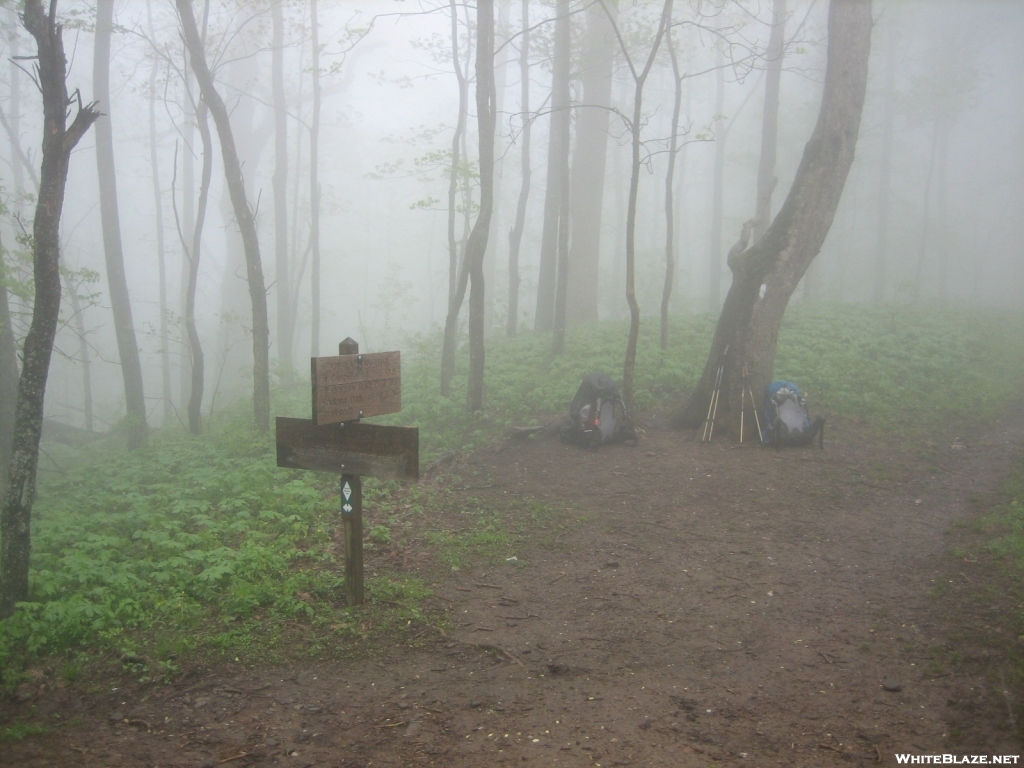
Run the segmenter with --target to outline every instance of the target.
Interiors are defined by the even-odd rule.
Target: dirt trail
[[[858,436],[854,427],[831,429],[826,448],[779,452],[717,439],[710,447],[693,441],[693,434],[651,429],[638,447],[612,446],[591,453],[543,439],[480,451],[449,468],[471,495],[484,500],[538,500],[552,506],[563,523],[511,553],[515,560],[456,574],[437,586],[438,600],[449,608],[458,630],[424,649],[395,648],[383,659],[326,662],[261,670],[225,670],[190,687],[70,698],[62,704],[86,724],[12,746],[0,755],[0,765],[163,766],[278,764],[293,766],[678,766],[895,764],[894,753],[1019,754],[1009,702],[996,681],[1005,661],[982,647],[959,666],[950,663],[950,638],[965,629],[958,596],[978,593],[963,567],[949,557],[953,522],[971,516],[970,498],[996,489],[1021,450],[1024,414],[1019,408],[984,436],[943,442],[908,456]],[[996,595],[987,606],[970,597],[975,615],[1008,610]]]

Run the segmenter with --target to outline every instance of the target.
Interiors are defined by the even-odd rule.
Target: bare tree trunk
[[[160,62],[159,58],[153,57],[149,78],[149,121],[150,161],[154,203],[159,283],[161,362],[162,399],[163,403],[162,426],[166,427],[171,424],[174,417],[171,388],[170,355],[170,342],[168,317],[169,313],[163,211],[158,155],[156,120],[156,98],[157,79]],[[155,39],[152,21],[152,4],[151,0],[147,4],[148,25],[150,37]]]
[[[452,142],[452,152],[448,196],[448,218],[449,282],[448,305],[443,341],[440,381],[440,393],[447,398],[451,393],[451,381],[454,376],[459,312],[464,299],[468,276],[465,272],[465,265],[459,269],[458,247],[455,234],[456,208],[456,197],[459,184],[461,159],[460,150],[468,112],[468,81],[462,71],[459,52],[457,8],[455,0],[450,0],[452,47],[453,65],[459,89],[459,114]]]
[[[666,32],[666,43],[669,51],[673,74],[674,90],[673,112],[671,120],[669,150],[665,184],[665,214],[666,218],[665,273],[661,305],[660,345],[662,350],[667,350],[669,342],[669,311],[673,285],[675,266],[674,246],[675,242],[675,219],[674,178],[678,147],[678,135],[682,96],[682,79],[670,27]]]
[[[872,24],[870,0],[834,0],[829,7],[827,68],[823,96],[816,127],[807,144],[789,195],[762,240],[748,249],[736,248],[728,260],[734,278],[718,321],[712,347],[700,381],[688,401],[670,420],[677,426],[696,427],[704,420],[719,366],[724,367],[718,416],[726,431],[738,429],[743,370],[749,368],[753,392],[763,392],[772,377],[778,333],[788,301],[807,268],[818,253],[832,223],[854,155],[864,99]]]
[[[569,238],[571,222],[570,209],[570,192],[568,156],[568,146],[563,156],[565,161],[561,171],[562,177],[560,185],[558,241],[557,260],[557,275],[553,325],[552,350],[553,354],[564,354],[567,316],[567,294],[572,270],[570,266],[569,245]]]
[[[571,236],[569,267],[572,280],[568,288],[568,320],[569,324],[594,322],[598,320],[601,226],[603,209],[609,120],[615,45],[614,29],[607,13],[617,14],[617,0],[606,0],[605,5],[593,4],[587,10],[587,28],[582,55],[583,106],[577,110],[576,144],[574,149],[570,192]]]
[[[479,212],[467,244],[466,255],[471,282],[468,329],[469,333],[470,366],[466,405],[471,412],[481,410],[483,406],[485,352],[484,325],[485,303],[483,261],[486,250],[493,208],[495,107],[496,100],[494,78],[494,15],[493,0],[477,0],[476,102],[478,118],[480,185],[481,196]]]
[[[322,94],[320,80],[318,6],[317,0],[310,0],[311,47],[312,55],[312,81],[313,101],[310,128],[310,196],[311,218],[310,226],[311,270],[311,357],[317,357],[320,353],[320,275],[321,264],[320,241],[320,187],[318,177],[320,116]]]
[[[553,128],[557,124],[558,130],[553,133],[549,147],[549,157],[554,157],[554,164],[549,160],[548,169],[557,173],[558,177],[555,186],[557,192],[556,243],[555,259],[556,267],[553,302],[553,311],[550,325],[553,332],[552,349],[554,354],[564,353],[568,288],[570,273],[569,257],[570,213],[570,127],[571,123],[570,96],[571,22],[569,16],[569,3],[565,2],[560,12],[565,14],[564,22],[560,18],[556,23],[554,51],[555,69],[553,76],[556,80],[553,96],[565,102],[565,109],[555,113],[552,118]]]
[[[529,49],[530,43],[529,4],[531,0],[522,0],[521,20],[523,29],[520,39],[520,103],[523,126],[519,139],[521,143],[521,186],[517,204],[515,222],[509,234],[509,283],[508,314],[506,331],[507,337],[516,337],[518,328],[519,292],[521,280],[519,264],[520,249],[525,223],[526,210],[531,184],[531,162],[530,155],[531,147],[532,117],[530,113]]]
[[[765,96],[762,120],[761,147],[757,181],[757,204],[753,234],[753,243],[761,239],[766,231],[772,215],[772,197],[777,181],[775,174],[780,83],[784,53],[784,39],[787,8],[785,0],[774,0],[772,27],[767,50],[767,72],[765,86]]]
[[[673,0],[665,0],[657,32],[646,63],[642,71],[638,72],[629,56],[627,48],[616,25],[616,31],[622,51],[634,80],[634,93],[632,117],[630,123],[632,162],[626,224],[626,297],[630,312],[630,326],[623,369],[622,392],[627,408],[632,411],[634,400],[635,363],[640,321],[640,313],[635,291],[635,239],[637,204],[640,168],[641,122],[644,85],[653,65],[662,39],[671,21]]]
[[[545,196],[535,319],[535,329],[545,331],[552,330],[554,321],[559,223],[560,217],[561,185],[565,177],[563,169],[568,163],[567,153],[569,145],[570,123],[570,46],[565,42],[571,38],[570,0],[557,0],[554,38],[551,113]]]
[[[275,291],[277,298],[277,329],[278,361],[282,383],[289,385],[293,381],[292,318],[288,242],[287,184],[288,170],[287,121],[287,101],[284,88],[284,26],[282,0],[274,0],[272,7],[272,85],[274,109],[275,141],[275,168],[273,176],[275,243]]]
[[[83,399],[83,409],[85,428],[88,432],[94,432],[94,408],[92,390],[91,365],[91,357],[84,317],[84,310],[78,295],[78,286],[74,285],[70,280],[66,280],[65,290],[71,301],[76,334],[79,339],[79,354],[82,367]]]
[[[0,246],[0,500],[6,488],[7,470],[11,455],[14,427],[19,374],[17,352],[9,304],[8,292],[2,278],[5,272],[2,243]]]
[[[891,185],[893,137],[895,114],[895,80],[897,45],[897,37],[894,27],[890,27],[886,37],[882,129],[882,142],[877,200],[876,248],[874,270],[873,299],[876,304],[885,302],[887,274],[889,222]]]
[[[0,619],[11,617],[18,602],[26,601],[29,594],[29,568],[31,548],[30,526],[44,408],[44,398],[61,300],[59,233],[70,156],[75,147],[99,116],[92,104],[80,108],[71,126],[67,126],[68,94],[65,79],[67,66],[60,29],[56,22],[56,5],[51,3],[51,14],[47,15],[40,0],[24,0],[23,23],[36,40],[38,52],[36,64],[44,111],[40,186],[33,225],[33,266],[35,293],[32,320],[23,348],[23,366],[18,387],[13,443],[8,470],[8,482],[0,512]]]
[[[177,7],[193,71],[196,75],[203,97],[214,119],[220,141],[227,183],[236,220],[241,233],[245,254],[249,292],[252,308],[254,411],[254,425],[261,434],[269,432],[270,418],[269,351],[269,330],[265,284],[255,222],[246,197],[242,173],[227,110],[216,88],[205,59],[205,55],[189,0],[176,0]]]
[[[23,164],[31,168],[25,156],[20,143],[20,75],[21,71],[18,60],[20,54],[18,36],[15,31],[10,38],[10,78],[9,82],[10,94],[10,118],[9,135],[12,151],[12,170],[15,192],[19,195],[24,191]],[[14,161],[15,156],[23,162]],[[38,179],[35,184],[38,188]]]
[[[93,69],[95,97],[107,112],[97,121],[95,133],[101,216],[108,285],[123,378],[127,413],[129,448],[137,448],[145,443],[147,430],[146,412],[140,356],[134,328],[130,299],[125,273],[119,216],[110,110],[109,79],[110,48],[113,25],[113,0],[98,0]]]
[[[188,259],[188,280],[185,299],[185,322],[191,366],[190,387],[187,412],[190,433],[198,435],[202,433],[202,404],[205,386],[205,359],[195,317],[195,304],[202,247],[202,238],[212,177],[213,149],[206,103],[201,101],[196,110],[197,123],[203,144],[203,164],[197,209],[190,245],[183,243]]]
[[[928,166],[924,188],[924,197],[922,219],[922,231],[919,246],[918,258],[916,264],[914,281],[912,289],[913,304],[919,304],[921,299],[921,291],[924,274],[924,264],[928,249],[930,221],[931,189],[939,143],[940,126],[938,117],[933,122],[932,138]]]
[[[725,142],[727,127],[723,116],[725,83],[724,72],[724,58],[720,49],[716,47],[715,62],[716,92],[715,98],[714,119],[716,124],[713,171],[709,250],[709,281],[708,310],[717,311],[721,305],[721,282],[723,202]]]
[[[188,243],[192,242],[195,225],[195,100],[192,96],[189,69],[187,59],[187,51],[183,51],[182,71],[186,95],[182,105],[183,119],[182,133],[184,148],[182,167],[182,199],[181,222],[177,222],[177,226],[182,230],[179,237],[182,241],[182,261],[180,273],[179,300],[179,312],[182,318],[188,317],[187,302],[190,261]],[[191,365],[180,365],[179,390],[180,394],[179,401],[183,404],[189,401],[191,389]],[[191,358],[191,351],[188,347],[188,335],[187,326],[182,322],[181,332],[185,339],[185,344]]]
[[[938,138],[937,157],[936,202],[936,217],[939,236],[936,249],[938,257],[934,269],[936,276],[938,298],[943,301],[947,298],[948,282],[948,264],[949,230],[947,226],[947,194],[948,144],[952,125],[949,120],[942,120]]]

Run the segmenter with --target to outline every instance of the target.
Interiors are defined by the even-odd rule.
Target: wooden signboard
[[[360,423],[359,418],[401,411],[400,352],[391,352],[359,355],[357,342],[347,337],[339,346],[339,356],[311,359],[313,420],[281,417],[276,418],[277,465],[281,467],[327,472],[340,475],[340,490],[345,552],[345,593],[349,605],[361,605],[364,599],[362,523],[362,476],[415,481],[419,476],[418,429]]]
[[[312,403],[312,422],[318,426],[334,424],[373,416],[399,412],[401,408],[401,378],[400,351],[364,354],[349,354],[311,359]]]
[[[418,428],[383,426],[356,422],[334,425],[316,426],[312,420],[278,417],[276,423],[277,465],[283,467],[329,472],[340,475],[372,476],[385,479],[418,480],[419,469],[418,450],[419,439]]]

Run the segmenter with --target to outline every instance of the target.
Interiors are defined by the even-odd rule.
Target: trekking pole
[[[739,441],[741,445],[743,443],[744,431],[745,402],[745,389],[741,388],[741,413],[740,436]]]
[[[729,348],[727,344],[722,353],[722,359],[716,377],[715,388],[712,394],[712,401],[709,410],[709,416],[705,426],[706,438],[706,442],[710,443],[712,439],[715,419],[717,414],[717,408],[720,398],[720,390],[724,372],[725,360]]]
[[[751,407],[752,407],[757,427],[760,441],[763,443],[764,439],[758,415],[758,411],[756,402],[754,398],[751,386],[749,382],[749,370],[747,366],[744,366],[743,373],[744,386],[751,400]],[[741,443],[742,441],[742,415],[741,417]]]

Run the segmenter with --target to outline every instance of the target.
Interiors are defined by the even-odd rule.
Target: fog
[[[1024,5],[1012,1],[876,1],[869,83],[856,157],[828,238],[793,300],[1018,307],[1024,283],[1024,46]],[[309,2],[284,3],[288,157],[287,204],[290,289],[296,295],[293,366],[304,373],[306,354],[330,354],[350,335],[367,351],[401,348],[412,336],[437,334],[444,323],[448,300],[448,166],[460,97],[450,55],[452,22],[447,2],[321,2],[319,8],[320,71],[323,94],[319,139],[321,298],[320,348],[311,350],[310,133],[313,117]],[[151,424],[184,419],[189,359],[183,326],[184,217],[197,193],[203,152],[182,74],[186,70],[180,26],[173,2],[122,1],[115,5],[108,112],[112,125],[125,266]],[[712,258],[722,265],[721,298],[729,286],[725,255],[756,208],[767,46],[772,2],[680,2],[673,39],[683,72],[682,135],[676,170],[674,313],[717,311],[710,286]],[[98,198],[95,133],[89,132],[72,156],[62,228],[64,268],[78,274],[78,310],[66,296],[46,404],[48,417],[84,426],[82,331],[90,355],[96,430],[107,429],[125,413],[110,303]],[[270,2],[214,2],[210,8],[207,53],[228,108],[258,229],[271,318],[271,360],[278,358],[274,196],[275,149]],[[243,257],[215,131],[213,172],[197,289],[196,322],[206,356],[205,414],[251,381],[250,305]],[[40,94],[30,78],[34,43],[10,7],[3,8],[5,134],[0,145],[0,182],[7,210],[0,225],[16,341],[24,337],[30,317],[31,297],[13,284],[31,274],[19,240],[31,227],[34,188],[20,151],[38,171],[41,124]],[[488,334],[502,335],[507,327],[509,238],[522,182],[519,53],[522,4],[517,0],[496,2],[497,157],[495,207],[485,263]],[[827,3],[789,0],[780,95],[774,212],[784,200],[817,117],[825,66]],[[664,274],[665,180],[674,91],[671,63],[664,50],[655,62],[644,95],[643,156],[636,231],[637,287],[643,322],[657,323]],[[552,3],[530,3],[531,43],[532,179],[520,257],[519,328],[532,329],[536,303],[550,119]],[[614,62],[597,275],[600,319],[624,317],[625,212],[630,162],[627,130],[617,114],[631,111],[633,82],[620,51]],[[85,3],[62,2],[70,88],[91,102],[95,10]],[[618,23],[635,55],[644,56],[661,3],[620,1]],[[584,109],[579,64],[587,0],[574,0],[573,141]],[[457,6],[462,67],[472,74],[471,8]],[[713,232],[715,144],[723,151],[721,237]],[[465,151],[475,165],[477,136],[471,85]],[[159,236],[163,234],[166,304],[162,317]],[[161,369],[163,349],[169,352],[171,385],[165,393]],[[455,236],[463,238],[465,198],[459,194]],[[723,73],[722,112],[716,112],[717,73]],[[161,231],[154,193],[153,167],[159,175]],[[155,155],[151,154],[150,105],[155,109]],[[478,204],[474,164],[467,185]]]

